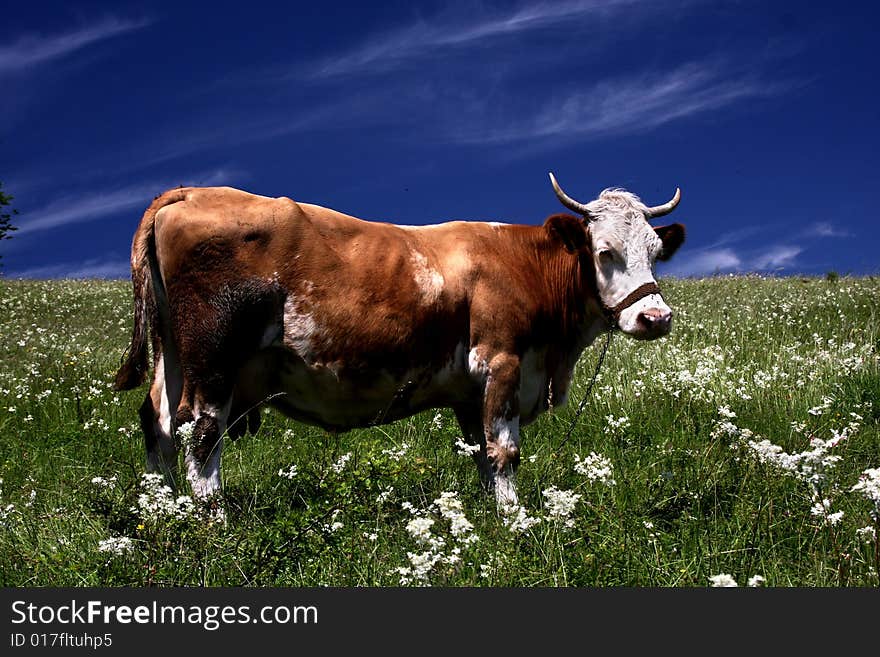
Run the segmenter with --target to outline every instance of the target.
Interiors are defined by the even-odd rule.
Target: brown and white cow
[[[219,491],[221,453],[226,430],[235,435],[256,427],[259,405],[266,404],[297,420],[335,431],[391,422],[430,408],[451,407],[468,442],[481,448],[475,455],[482,479],[502,508],[517,504],[513,479],[520,459],[520,429],[550,407],[565,403],[574,367],[584,348],[612,324],[633,337],[650,340],[669,333],[672,314],[655,283],[654,262],[670,258],[685,238],[682,224],[652,228],[647,221],[673,211],[681,193],[662,206],[648,207],[626,190],[608,189],[586,205],[569,198],[549,174],[559,200],[579,215],[555,214],[539,226],[459,221],[415,227],[364,221],[327,208],[225,188],[176,188],[161,195],[147,208],[133,241],[134,331],[129,351],[115,379],[116,390],[140,386],[148,373],[147,332],[152,336],[154,379],[140,412],[146,442],[147,468],[174,479],[183,426],[186,474],[195,495],[206,500]]]

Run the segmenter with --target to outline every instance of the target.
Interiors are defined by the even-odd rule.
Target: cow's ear
[[[549,217],[545,222],[545,227],[551,236],[554,236],[560,240],[568,252],[574,253],[583,251],[587,245],[587,230],[582,220],[567,214],[557,214]]]
[[[682,244],[685,238],[685,226],[679,223],[675,223],[670,225],[655,227],[654,229],[656,233],[660,238],[663,244],[660,254],[658,255],[658,259],[662,261],[670,259]]]

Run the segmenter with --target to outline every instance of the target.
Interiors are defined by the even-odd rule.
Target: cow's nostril
[[[668,329],[671,323],[672,311],[664,311],[658,308],[651,308],[639,313],[637,320],[641,326],[649,330],[656,331]]]

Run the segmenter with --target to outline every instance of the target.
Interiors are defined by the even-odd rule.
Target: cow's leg
[[[494,487],[496,501],[500,510],[505,511],[510,510],[518,504],[514,481],[520,458],[519,441],[519,418],[520,359],[512,354],[502,353],[494,356],[488,363],[488,373],[484,390],[482,419],[485,436],[485,450]]]
[[[177,414],[178,432],[184,445],[185,461],[188,480],[195,498],[209,505],[217,506],[214,499],[219,495],[221,487],[221,459],[224,435],[231,405],[231,393],[219,394],[206,394],[205,390],[197,389],[193,392],[191,404],[186,398],[186,393]]]
[[[482,485],[487,490],[491,490],[493,479],[491,468],[486,453],[486,441],[483,427],[481,407],[456,407],[454,411],[465,441],[471,445],[480,446],[479,451],[474,452],[472,456],[478,468]]]
[[[173,436],[171,409],[178,406],[180,394],[180,377],[173,364],[169,364],[167,376],[165,358],[161,353],[155,361],[155,374],[150,390],[139,410],[140,421],[145,440],[146,454],[146,471],[150,473],[163,473],[169,486],[176,487],[178,483],[178,460],[179,446]]]

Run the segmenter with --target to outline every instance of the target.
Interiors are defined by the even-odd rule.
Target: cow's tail
[[[131,342],[115,378],[114,389],[118,391],[134,389],[143,383],[149,370],[148,345],[148,323],[155,322],[156,312],[156,292],[153,288],[153,269],[157,267],[155,244],[155,220],[157,212],[163,207],[184,200],[186,189],[174,189],[157,197],[147,209],[133,238],[131,256],[131,274],[133,289],[133,302],[134,318]],[[157,283],[161,286],[161,276],[156,276]],[[154,324],[152,330],[157,330]]]

